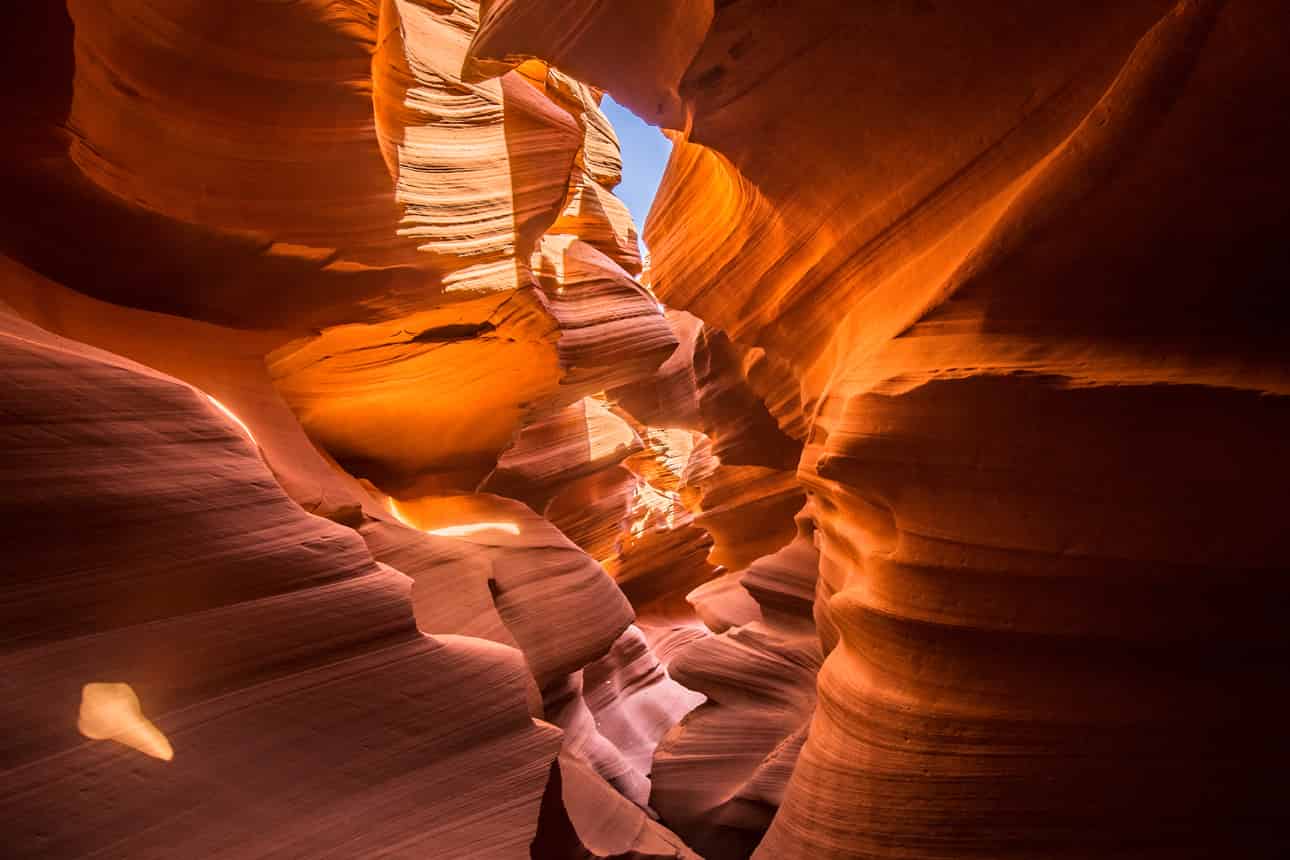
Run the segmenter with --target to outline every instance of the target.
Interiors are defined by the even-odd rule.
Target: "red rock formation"
[[[522,504],[490,495],[454,496],[391,504],[400,519],[418,530],[379,521],[366,524],[360,529],[375,557],[407,573],[413,580],[412,598],[421,630],[466,632],[520,648],[533,678],[534,713],[565,730],[564,750],[586,761],[607,782],[642,807],[647,804],[652,750],[664,733],[703,699],[670,679],[632,626],[632,609],[604,570],[548,523]]]
[[[1267,0],[1157,0],[1063,8],[1033,4],[721,3],[678,86],[672,58],[713,9],[691,10],[670,49],[614,68],[608,58],[655,47],[669,27],[665,16],[629,35],[594,27],[617,12],[616,3],[583,2],[570,19],[539,1],[492,4],[473,50],[483,58],[551,57],[613,93],[680,94],[684,108],[665,119],[682,133],[646,232],[656,293],[796,373],[811,428],[800,474],[814,495],[822,555],[818,628],[830,653],[820,677],[821,704],[762,857],[1277,857],[1285,850],[1272,800],[1285,751],[1275,716],[1288,691],[1275,665],[1286,656],[1279,513],[1284,506],[1287,368],[1280,229],[1286,213],[1286,10]],[[785,426],[794,426],[798,408],[770,374],[756,386]]]
[[[575,756],[562,754],[552,773],[543,802],[537,835],[532,846],[532,856],[538,860],[660,860],[698,860],[699,856],[688,849],[675,835],[648,818],[644,812],[610,789]]]
[[[566,730],[565,750],[586,762],[621,795],[647,809],[651,788],[650,775],[654,752],[663,736],[683,717],[704,701],[704,696],[686,688],[674,681],[651,651],[643,633],[633,625],[623,632],[603,658],[543,690],[546,716]]]
[[[714,454],[726,465],[752,465],[784,470],[794,469],[800,456],[802,434],[797,422],[789,413],[795,408],[773,392],[787,373],[768,369],[764,358],[734,344],[723,334],[684,311],[669,310],[666,315],[680,345],[653,374],[612,392],[614,399],[637,420],[651,426],[700,430],[714,441]],[[767,400],[777,403],[786,416],[787,433],[768,408]]]
[[[792,520],[804,497],[785,465],[796,462],[801,445],[783,432],[752,389],[732,344],[685,314],[672,313],[670,318],[681,346],[653,377],[613,391],[618,403],[660,427],[627,422],[594,397],[523,429],[482,487],[520,499],[546,516],[604,563],[633,604],[651,642],[675,641],[668,664],[711,701],[689,715],[650,763],[658,740],[694,703],[670,713],[637,745],[605,729],[605,714],[595,713],[599,732],[588,731],[600,687],[591,670],[546,694],[548,716],[580,738],[576,749],[628,797],[654,801],[668,822],[711,857],[745,856],[760,839],[781,798],[813,705],[814,674],[821,658],[810,611],[816,564],[809,538],[784,552],[808,586],[790,622],[767,625],[757,602],[740,582],[760,568],[778,569],[775,554],[797,534]],[[641,753],[626,772],[606,741],[622,751],[637,747]],[[737,627],[721,637],[706,636],[693,622],[695,611],[719,633]],[[733,460],[773,465],[727,465],[713,454],[718,449]],[[739,572],[710,584],[723,565]],[[616,711],[623,709],[622,694],[611,684]]]
[[[352,471],[408,498],[438,489],[472,490],[523,421],[589,393],[654,370],[675,344],[652,302],[624,302],[611,312],[602,302],[632,290],[627,272],[639,271],[634,228],[609,190],[618,181],[616,144],[591,90],[565,77],[535,82],[531,68],[472,85],[459,78],[478,15],[473,0],[427,5],[398,0],[248,9],[225,27],[224,12],[190,2],[158,3],[70,3],[68,21],[16,23],[16,37],[66,61],[50,69],[50,89],[66,86],[65,116],[18,103],[28,131],[6,164],[5,185],[14,198],[6,245],[19,259],[57,281],[110,302],[238,327],[276,330],[271,376],[310,434]],[[530,256],[548,228],[563,237],[558,254],[581,235],[620,262],[578,263],[581,281],[604,269],[591,312],[566,326],[534,287]],[[44,217],[53,208],[81,213],[83,231]],[[427,394],[475,388],[467,410],[460,399]]]
[[[617,465],[631,455],[643,451],[643,443],[632,427],[612,412],[603,401],[588,397],[541,421],[529,425],[522,429],[482,486],[487,490],[523,500],[537,511],[542,511],[560,491],[563,484],[600,472]]]
[[[654,299],[630,277],[640,269],[634,225],[609,191],[619,178],[618,145],[591,89],[540,64],[472,85],[459,77],[477,17],[475,3],[350,2],[232,9],[123,1],[25,10],[12,21],[13,58],[43,62],[39,87],[4,96],[21,132],[3,145],[4,239],[0,285],[7,388],[1,423],[8,555],[23,573],[6,598],[7,738],[0,812],[15,856],[251,856],[390,855],[497,857],[542,856],[539,805],[554,798],[587,855],[693,856],[609,785],[645,804],[653,745],[701,697],[675,684],[631,628],[631,606],[594,561],[527,507],[492,496],[429,496],[447,489],[473,491],[523,422],[557,416],[589,394],[652,374],[677,344]],[[561,747],[570,789],[550,779]],[[616,803],[611,827],[590,812]],[[583,670],[597,679],[584,701]]]
[[[752,564],[734,583],[698,589],[688,597],[703,617],[714,613],[703,605],[715,599],[726,612],[731,607],[730,588],[739,588],[750,600],[732,626],[678,645],[667,659],[668,671],[683,685],[707,695],[708,701],[689,714],[660,744],[654,763],[652,803],[669,825],[711,860],[746,857],[760,841],[781,802],[815,705],[814,684],[822,655],[812,616],[818,559],[808,517],[802,517],[803,533],[789,546]]]
[[[622,81],[618,89],[622,102],[653,123],[676,127],[684,121],[684,110],[678,87],[712,20],[712,0],[666,0],[656,3],[630,2],[609,5],[601,0],[572,0],[558,5],[524,0],[483,0],[481,4],[481,26],[471,50],[475,66],[484,74],[495,74],[528,57],[540,57],[593,86]]]
[[[275,380],[312,435],[348,467],[404,498],[444,489],[473,489],[526,417],[656,368],[675,345],[652,303],[633,299],[643,292],[621,267],[639,271],[635,231],[624,208],[609,192],[618,175],[606,152],[615,149],[593,95],[576,82],[514,72],[477,84],[464,84],[459,75],[475,22],[475,3],[463,1],[438,10],[401,2],[385,5],[374,69],[376,120],[403,212],[398,233],[414,243],[443,286],[437,302],[406,298],[398,321],[337,327],[283,348],[269,360]],[[535,288],[530,258],[548,230],[552,239],[542,241],[539,268],[570,295],[548,298]],[[465,389],[475,391],[469,411],[453,393]],[[609,259],[577,240],[607,251]]]
[[[318,855],[341,843],[357,854],[429,850],[451,855],[519,856],[534,835],[537,808],[560,734],[529,719],[518,653],[477,640],[424,637],[412,621],[407,578],[373,560],[354,531],[305,513],[280,490],[243,429],[192,387],[141,365],[45,332],[5,311],[0,316],[0,360],[4,364],[3,507],[9,570],[3,627],[5,791],[0,799],[8,849],[15,856],[80,856],[105,848],[122,856]],[[77,736],[76,709],[84,684],[127,683],[174,750],[171,762],[152,761],[133,749]],[[463,829],[457,821],[483,803],[495,811],[489,829]],[[471,773],[457,765],[461,755],[472,759]],[[481,680],[476,697],[459,694]]]
[[[650,603],[676,621],[691,613],[683,598],[692,589],[711,579],[719,567],[737,571],[785,546],[794,536],[793,518],[804,498],[788,467],[798,459],[802,444],[782,431],[746,378],[735,346],[688,314],[669,310],[668,317],[680,346],[654,374],[610,392],[621,412],[634,420],[646,449],[626,462],[646,483],[648,492],[638,498],[634,523],[621,542],[618,562],[610,567],[638,608]]]
[[[524,506],[487,496],[431,499],[400,504],[386,500],[397,515],[427,529],[429,534],[394,522],[358,484],[332,468],[314,451],[268,383],[261,363],[249,360],[258,337],[203,324],[121,309],[75,295],[12,263],[6,263],[4,291],[33,317],[176,368],[211,385],[224,399],[193,393],[215,415],[233,425],[245,444],[299,494],[298,501],[358,529],[374,556],[411,576],[411,606],[421,631],[477,636],[521,649],[528,670],[516,676],[511,703],[556,720],[568,731],[565,748],[587,755],[626,794],[646,803],[650,752],[660,736],[700,699],[669,680],[647,650],[626,658],[622,643],[641,640],[619,635],[632,617],[628,606],[601,569]],[[579,694],[575,705],[587,720],[567,719],[562,694],[571,672],[581,684],[581,668],[612,660],[605,670],[597,669],[597,684],[622,693],[596,699],[596,711],[616,714],[612,742],[601,736]],[[243,659],[227,664],[217,651],[206,658],[233,684],[256,666]],[[322,649],[342,648],[356,634],[323,626],[314,632]],[[103,538],[125,555],[122,563],[138,563],[145,552],[111,534]],[[229,644],[257,615],[250,608],[244,621],[231,609]],[[142,405],[135,423],[146,433],[152,413]],[[58,405],[63,398],[45,385],[40,398]],[[138,686],[149,697],[170,678]],[[371,620],[357,612],[351,623],[360,631]],[[45,671],[69,671],[56,659]],[[239,836],[231,837],[245,851],[253,844]],[[193,467],[184,460],[174,472],[183,475]],[[449,695],[470,695],[470,682]],[[189,513],[180,509],[173,515],[181,524]],[[239,504],[225,520],[247,511]],[[240,564],[235,557],[224,563],[235,571]],[[281,612],[289,612],[291,600],[283,598]],[[151,494],[160,505],[166,500],[153,489]],[[31,675],[19,669],[18,677],[30,682]],[[21,698],[19,708],[29,707],[30,697]],[[453,842],[440,847],[451,855]]]
[[[1290,408],[1284,281],[1289,13],[1274,0],[1130,0],[1084,4],[692,0],[363,0],[214,4],[185,0],[72,0],[22,5],[5,19],[0,107],[12,130],[0,143],[0,520],[10,574],[0,606],[1,821],[15,856],[422,856],[874,858],[1280,857],[1285,635],[1284,537]],[[611,192],[623,169],[601,90],[675,134],[674,156],[649,225],[648,289],[635,226]]]

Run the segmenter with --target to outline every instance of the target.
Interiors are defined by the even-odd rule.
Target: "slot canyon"
[[[0,856],[15,858],[374,858],[614,860],[1239,860],[1290,857],[1290,818],[1282,797],[1290,754],[1290,6],[1281,0],[324,0],[31,0],[5,13],[0,274]],[[644,223],[615,193],[631,165],[606,107],[613,102],[666,134],[671,156]]]

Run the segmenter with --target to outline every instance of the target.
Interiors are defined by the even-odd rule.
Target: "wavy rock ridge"
[[[1290,12],[1272,0],[1127,0],[1082,4],[701,0],[364,0],[204,3],[197,0],[65,0],[14,9],[4,33],[0,189],[0,528],[9,562],[0,600],[0,816],[13,857],[874,858],[1278,858],[1289,854],[1279,804],[1287,655],[1284,520],[1290,476],[1290,387],[1285,280]],[[674,152],[647,226],[648,272],[630,215],[612,192],[624,167],[602,92],[670,131]]]
[[[799,473],[809,492],[821,559],[815,615],[827,655],[819,680],[820,701],[781,809],[756,857],[1278,857],[1286,849],[1272,798],[1285,751],[1275,716],[1288,691],[1275,665],[1285,658],[1282,522],[1287,474],[1287,309],[1277,224],[1286,222],[1286,78],[1287,11],[1262,0],[1158,0],[1062,8],[1024,4],[668,2],[629,36],[614,29],[618,3],[487,2],[475,54],[496,63],[547,56],[677,131],[673,157],[646,230],[656,294],[765,355],[800,384],[800,407],[763,373],[759,391],[786,426],[804,412],[810,427]]]
[[[695,857],[649,808],[653,748],[679,719],[705,699],[671,679],[634,623],[631,605],[596,561],[525,504],[477,490],[522,428],[558,419],[596,393],[650,376],[679,343],[653,296],[632,277],[642,271],[635,226],[613,193],[622,160],[596,91],[541,63],[475,83],[460,75],[478,17],[475,3],[237,4],[119,2],[33,6],[11,21],[7,57],[40,59],[39,86],[4,96],[20,131],[4,144],[4,257],[0,260],[5,538],[14,575],[4,585],[6,736],[0,812],[13,856],[178,856]]]

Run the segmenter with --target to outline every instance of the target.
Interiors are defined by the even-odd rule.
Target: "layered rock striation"
[[[0,260],[5,538],[15,573],[3,587],[8,736],[0,810],[13,856],[437,856],[696,856],[648,810],[650,758],[661,736],[704,698],[671,680],[638,631],[630,604],[596,561],[526,505],[477,490],[522,426],[556,420],[594,393],[651,375],[678,344],[655,299],[632,277],[642,270],[634,224],[612,193],[622,162],[596,91],[538,62],[488,81],[461,77],[478,16],[475,2],[242,4],[120,2],[33,6],[10,20],[5,57],[42,64],[37,87],[4,95],[18,132],[3,144],[4,244]]]
[[[821,557],[817,623],[827,653],[808,739],[759,858],[1279,856],[1285,849],[1272,799],[1285,751],[1275,716],[1285,698],[1284,554],[1279,544],[1286,483],[1287,365],[1280,224],[1286,222],[1286,60],[1290,15],[1263,0],[1156,0],[1064,8],[1020,4],[860,4],[805,0],[788,3],[667,4],[643,33],[613,39],[618,4],[489,3],[474,52],[493,62],[552,56],[630,103],[683,104],[662,120],[677,131],[672,161],[646,230],[655,293],[792,371],[801,388],[797,405],[763,374],[760,391],[785,426],[804,413],[810,428],[799,474],[811,495]],[[674,38],[648,62],[607,63],[655,45],[667,30]]]
[[[1290,384],[1284,268],[1289,12],[1272,0],[1130,0],[1092,5],[600,0],[348,0],[299,3],[72,0],[24,5],[6,19],[0,104],[12,130],[0,144],[0,527],[9,561],[0,604],[1,818],[13,856],[922,858],[1283,857],[1279,799],[1287,648],[1284,519],[1290,475]],[[674,136],[673,156],[648,225],[649,285],[634,223],[612,192],[623,171],[618,141],[599,105],[604,91]]]
[[[305,512],[282,491],[244,429],[192,386],[134,362],[45,332],[5,310],[0,323],[5,378],[4,499],[9,568],[5,605],[5,789],[0,805],[12,856],[269,856],[319,856],[344,843],[355,854],[432,851],[448,855],[522,856],[530,841],[561,732],[531,719],[525,694],[525,665],[519,652],[476,639],[425,636],[413,620],[408,577],[374,560],[355,531]],[[164,739],[169,755],[149,757],[131,742],[88,741],[78,733],[77,704],[101,684],[127,685]],[[459,822],[483,804],[497,815],[488,829],[463,828]],[[82,704],[80,730],[92,738],[105,736],[94,729]],[[472,774],[459,768],[462,756],[473,761]],[[480,682],[476,697],[459,692]]]

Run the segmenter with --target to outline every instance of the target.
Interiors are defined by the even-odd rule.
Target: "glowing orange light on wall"
[[[234,412],[213,396],[206,394],[207,399],[218,409],[237,424],[243,431],[250,441],[257,444],[254,436],[249,428]]]
[[[392,497],[387,499],[387,507],[394,516],[403,524],[431,535],[453,537],[464,537],[487,531],[500,531],[515,535],[520,535],[520,529],[517,523],[511,522],[482,522],[441,527],[433,529],[422,529],[405,515]]]
[[[143,715],[139,699],[129,684],[94,682],[83,686],[77,726],[81,734],[93,740],[111,740],[137,750],[157,759],[171,761],[174,755],[173,749],[165,734]]]
[[[457,537],[466,536],[486,531],[502,531],[514,535],[518,535],[520,530],[517,524],[509,522],[483,522],[477,523],[445,527],[434,529],[426,530],[428,534]]]

